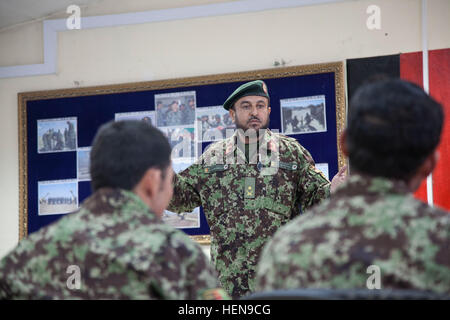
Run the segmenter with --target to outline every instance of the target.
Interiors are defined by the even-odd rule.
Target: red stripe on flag
[[[440,153],[440,159],[433,173],[433,198],[434,204],[450,211],[450,108],[450,49],[443,49],[429,51],[429,81],[430,95],[443,105],[445,115],[443,132],[438,150]],[[422,52],[415,52],[400,55],[400,78],[410,81],[423,87],[422,62]],[[416,198],[427,201],[426,180],[424,180],[419,188],[415,193]]]
[[[400,54],[400,78],[415,83],[423,88],[422,59],[422,52],[416,52],[412,53]],[[423,180],[419,188],[415,193],[415,197],[427,203],[427,197],[426,180]]]
[[[443,105],[444,111],[444,126],[441,138],[441,142],[438,148],[440,155],[440,159],[433,173],[433,192],[435,205],[450,210],[450,123],[450,49],[444,49],[442,50],[434,50],[429,52],[429,57],[430,95]]]

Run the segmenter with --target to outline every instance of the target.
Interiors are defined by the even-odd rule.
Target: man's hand
[[[344,165],[339,171],[333,178],[331,182],[330,191],[332,194],[336,189],[337,187],[345,181],[347,177],[347,172],[346,174],[347,169],[347,165]]]

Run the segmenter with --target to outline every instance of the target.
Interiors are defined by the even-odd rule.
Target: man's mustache
[[[253,117],[249,119],[248,122],[249,123],[254,120],[258,120],[256,121],[261,122],[257,117]]]

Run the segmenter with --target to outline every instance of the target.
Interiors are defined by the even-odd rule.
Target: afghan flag
[[[428,51],[429,85],[429,94],[444,107],[444,125],[440,145],[437,147],[440,154],[440,159],[432,175],[432,179],[433,199],[434,205],[450,210],[450,49],[441,49]],[[423,88],[423,79],[422,52],[408,53],[393,55],[374,57],[347,60],[347,80],[348,96],[349,102],[357,87],[370,78],[372,78],[379,74],[383,74],[395,78],[400,78],[415,83]],[[425,179],[414,195],[420,200],[427,202],[427,194],[426,181]]]

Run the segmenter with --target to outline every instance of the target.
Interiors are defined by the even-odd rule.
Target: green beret
[[[266,84],[261,80],[256,80],[244,84],[237,88],[228,98],[223,105],[224,109],[229,110],[234,104],[237,100],[243,97],[248,96],[262,96],[267,98],[270,100]]]

